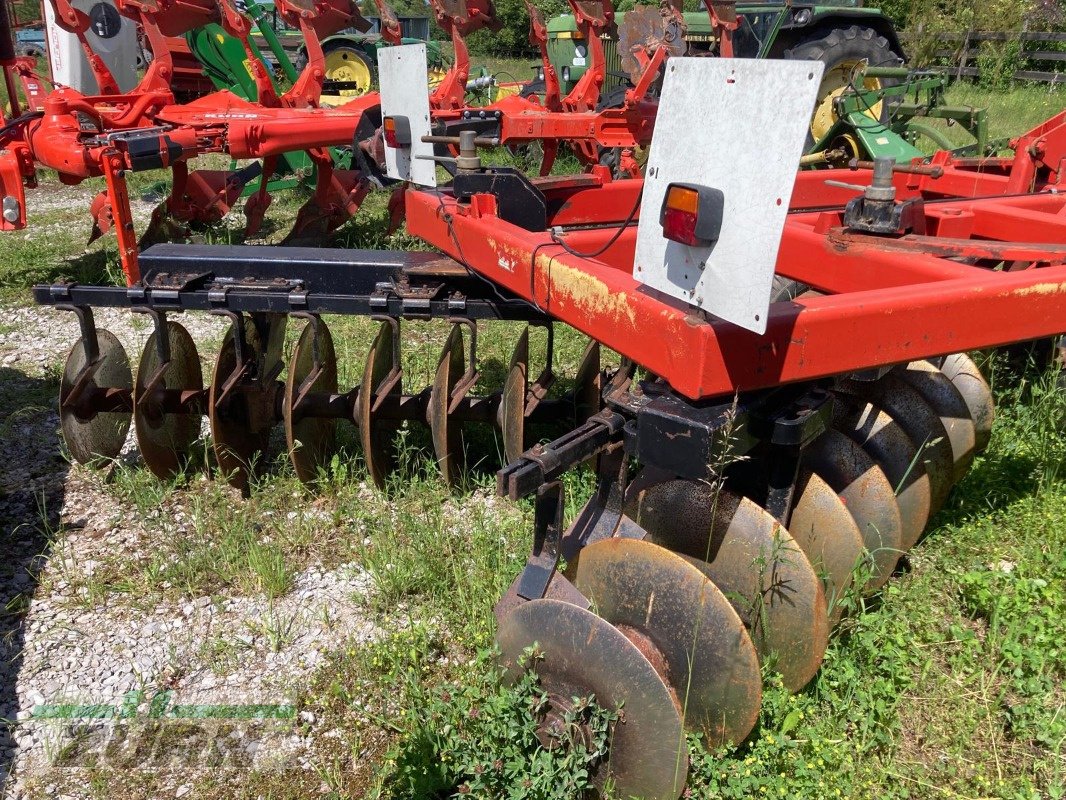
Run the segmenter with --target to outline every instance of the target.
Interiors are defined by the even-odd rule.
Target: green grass
[[[1066,91],[1060,86],[1020,85],[1008,92],[991,91],[966,82],[956,82],[949,87],[946,97],[948,104],[988,109],[989,134],[992,139],[1012,137],[1029,130],[1066,108]]]
[[[70,574],[80,602],[144,604],[225,595],[285,596],[301,569],[357,562],[371,573],[373,590],[366,601],[368,619],[389,634],[364,645],[341,643],[301,693],[298,704],[338,735],[315,740],[310,772],[212,774],[194,777],[196,797],[377,797],[448,796],[467,787],[474,796],[545,797],[584,769],[580,747],[546,753],[530,735],[539,695],[529,681],[501,689],[493,659],[493,604],[521,568],[529,546],[532,506],[506,503],[491,496],[500,444],[488,428],[470,431],[473,471],[461,494],[449,494],[436,477],[424,431],[411,430],[404,440],[401,468],[385,495],[369,487],[350,425],[342,435],[344,449],[325,474],[320,497],[306,493],[280,454],[247,501],[194,469],[164,487],[139,466],[120,465],[96,478],[145,538],[140,557],[104,553],[89,577]],[[1045,378],[1014,381],[996,366],[999,413],[992,441],[892,582],[834,634],[821,671],[807,689],[790,696],[769,672],[760,726],[747,743],[710,752],[693,738],[690,786],[693,797],[1057,798],[1066,795],[1066,697],[1062,688],[1066,673],[1066,532],[1066,446],[1062,443],[1063,397]],[[65,275],[93,282],[116,278],[109,243],[81,258],[81,233],[5,240],[4,299],[24,299],[26,283]],[[1041,89],[996,96],[956,85],[949,96],[951,103],[987,102],[995,136],[1017,134],[1061,108],[1061,95]],[[404,323],[404,382],[410,392],[429,383],[448,329],[444,324]],[[357,383],[376,325],[368,320],[331,318],[344,389]],[[385,195],[378,193],[337,237],[340,246],[410,247],[410,236],[383,234]],[[479,339],[480,391],[498,387],[520,326],[500,323]],[[158,797],[161,777],[131,770],[89,776],[97,797]],[[220,673],[242,658],[241,645],[217,637],[201,644],[201,659]],[[559,374],[572,375],[585,340],[572,331],[559,331],[554,359]],[[277,199],[264,241],[278,241],[306,193]],[[287,642],[288,621],[270,612],[257,621],[255,633],[279,649]],[[569,517],[593,488],[588,472],[566,475]],[[55,376],[11,404],[28,408],[54,397]],[[208,241],[240,241],[230,225],[205,231]],[[534,332],[534,373],[544,347],[543,332]],[[201,347],[208,370],[218,341]],[[62,218],[83,223],[83,207]],[[210,460],[205,449],[193,464],[198,469]],[[602,721],[592,706],[582,712]]]
[[[1058,473],[1066,457],[1059,433],[1066,404],[1055,388],[1044,385],[1025,398],[1004,394],[992,442],[897,576],[865,612],[847,618],[834,635],[820,673],[802,693],[790,696],[770,674],[759,727],[748,743],[707,753],[693,737],[690,787],[693,797],[1060,797],[1065,789],[1062,745],[1066,732],[1066,652],[1062,648],[1066,594],[1066,536],[1060,523],[1066,512],[1066,485]],[[470,519],[458,550],[435,550],[435,564],[412,569],[442,538],[405,536],[400,531],[428,529],[424,521],[404,524],[402,516],[390,523],[397,535],[374,539],[406,578],[385,581],[385,620],[402,606],[411,623],[371,648],[340,654],[305,695],[307,707],[342,720],[359,742],[374,736],[394,759],[341,795],[356,798],[369,789],[389,798],[411,796],[395,789],[403,760],[421,754],[427,770],[447,748],[424,751],[424,714],[434,706],[425,684],[476,681],[490,662],[473,647],[491,636],[492,621],[486,612],[496,589],[517,571],[518,559],[498,565],[503,575],[486,570],[484,520]],[[391,697],[388,707],[366,710],[367,698]],[[416,490],[420,508],[434,504],[425,487]],[[521,554],[521,534],[508,538],[516,556]],[[367,767],[351,765],[361,775]]]

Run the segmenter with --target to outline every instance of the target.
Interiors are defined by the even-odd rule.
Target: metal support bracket
[[[582,425],[550,443],[537,445],[523,453],[519,459],[497,472],[497,493],[516,501],[532,493],[545,483],[554,480],[567,471],[583,463],[612,444],[620,441],[625,422],[623,415],[607,410],[603,410],[590,418]]]
[[[559,563],[564,504],[564,493],[562,485],[558,480],[539,487],[535,503],[533,549],[518,580],[517,593],[520,598],[531,600],[543,597]]]
[[[131,312],[147,314],[152,319],[155,335],[155,343],[158,365],[142,389],[138,394],[137,405],[143,409],[147,409],[157,389],[164,387],[166,373],[171,363],[171,352],[168,327],[165,312],[155,308],[139,306],[131,308]]]
[[[602,452],[597,459],[596,470],[598,477],[597,490],[568,529],[562,540],[562,553],[564,558],[571,559],[584,547],[594,542],[613,537],[644,539],[647,535],[646,531],[623,512],[629,482],[628,458],[623,447],[619,444]]]

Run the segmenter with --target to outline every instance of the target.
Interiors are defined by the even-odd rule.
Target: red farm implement
[[[572,696],[590,695],[621,714],[597,774],[624,796],[676,798],[688,773],[684,731],[701,731],[710,744],[744,740],[755,725],[761,701],[760,663],[771,657],[790,690],[804,687],[819,668],[844,590],[879,590],[988,440],[993,414],[991,391],[966,351],[1054,337],[1066,330],[1066,206],[1060,176],[1066,153],[1066,112],[1013,141],[1010,158],[968,158],[945,152],[907,164],[883,160],[849,169],[796,172],[813,94],[783,115],[773,80],[818,81],[818,71],[803,65],[679,58],[671,52],[669,7],[660,32],[633,45],[641,70],[622,107],[598,110],[590,99],[599,69],[565,98],[550,89],[543,101],[515,96],[479,110],[462,106],[462,66],[430,97],[425,86],[396,86],[393,69],[426,76],[416,48],[396,48],[382,63],[382,95],[364,95],[337,109],[316,108],[314,58],[295,90],[273,104],[252,104],[219,94],[182,106],[151,79],[135,93],[87,98],[62,89],[32,97],[32,113],[7,122],[1,173],[6,224],[24,224],[25,192],[35,163],[53,167],[69,180],[104,174],[129,282],[123,287],[62,283],[33,287],[37,302],[76,313],[82,330],[64,369],[60,400],[62,428],[72,455],[84,462],[117,457],[132,427],[146,467],[163,478],[184,470],[206,415],[219,472],[247,493],[276,426],[283,426],[294,471],[311,488],[337,453],[337,428],[355,423],[369,475],[383,489],[397,468],[397,441],[402,427],[426,426],[443,481],[456,485],[463,472],[467,426],[492,426],[503,442],[497,490],[511,499],[534,497],[534,527],[528,563],[496,607],[502,656],[513,670],[525,649],[539,643],[537,670],[551,700],[538,731],[546,745],[562,735]],[[311,247],[158,244],[139,250],[123,200],[125,170],[170,167],[179,178],[194,155],[215,152],[253,159],[347,143],[358,149],[360,169],[320,182],[314,224],[351,212],[366,181],[425,175],[402,195],[408,231],[435,252],[389,252]],[[356,386],[340,386],[335,342],[327,316],[367,316],[381,323]],[[451,325],[430,387],[409,387],[402,366],[403,331],[429,319]],[[526,322],[497,391],[480,390],[478,333],[493,319]],[[125,308],[150,316],[154,326],[135,373],[117,337],[94,324],[96,308]],[[181,314],[218,313],[232,321],[207,382]],[[567,391],[552,371],[553,326],[570,325],[590,339]],[[546,166],[537,177],[482,162],[480,148],[542,142]],[[564,523],[562,475],[591,461],[598,489],[576,518]],[[491,7],[460,3],[437,6],[456,41],[492,19]],[[624,177],[598,162],[601,148],[622,148],[626,174],[637,175],[634,149],[651,145],[646,177]],[[727,126],[732,138],[677,137],[698,101],[706,124]],[[573,3],[591,42],[613,19],[603,3]],[[293,7],[309,37],[340,19],[318,4]],[[546,174],[560,145],[570,143],[588,168],[576,175]],[[791,131],[763,132],[759,116],[770,104]],[[282,348],[290,316],[304,325],[287,363]],[[535,441],[530,427],[543,422],[563,430],[554,440]],[[662,103],[646,94],[663,67]],[[547,354],[531,358],[532,341],[546,341]],[[543,44],[541,21],[534,15],[532,40]],[[621,357],[608,369],[601,347]],[[438,164],[450,174],[437,188]]]

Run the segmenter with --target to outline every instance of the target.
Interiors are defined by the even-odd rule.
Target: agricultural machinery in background
[[[371,25],[366,31],[346,30],[324,38],[321,43],[326,59],[326,83],[323,94],[331,104],[369,91],[376,80],[377,53],[380,48],[400,44],[426,42],[431,86],[438,82],[446,71],[444,56],[439,43],[429,41],[429,17],[398,16],[385,4],[378,3],[377,16],[367,15],[365,19]],[[262,60],[280,80],[294,81],[309,59],[301,32],[286,25],[273,2],[247,2],[244,10],[254,24],[251,38]],[[238,89],[241,96],[255,100],[254,89],[241,42],[228,34],[216,24],[185,34],[190,50],[202,64],[217,89]]]
[[[0,57],[9,91],[19,81],[28,101],[0,126],[0,186],[4,229],[25,226],[26,189],[40,164],[70,183],[101,174],[107,181],[93,218],[115,229],[127,287],[58,283],[33,287],[36,301],[74,314],[81,331],[63,369],[59,401],[62,432],[72,456],[85,463],[116,458],[132,431],[145,466],[163,479],[187,470],[206,416],[217,473],[246,494],[269,464],[270,435],[280,425],[293,471],[312,491],[338,452],[338,426],[355,424],[368,476],[382,490],[395,480],[403,429],[425,427],[443,482],[459,484],[475,426],[496,431],[505,460],[497,475],[500,495],[533,501],[529,560],[496,608],[502,657],[513,675],[529,647],[546,698],[537,733],[546,747],[581,737],[569,713],[579,696],[620,712],[594,773],[624,797],[677,798],[687,779],[686,731],[699,732],[709,746],[745,740],[757,721],[767,660],[795,692],[816,674],[845,593],[872,593],[884,585],[988,440],[994,413],[989,386],[965,351],[1055,336],[1066,328],[1066,212],[1060,169],[1066,158],[1066,112],[1015,139],[1010,156],[968,156],[944,150],[927,157],[853,162],[849,168],[799,169],[825,72],[820,61],[694,58],[676,52],[685,20],[674,5],[626,23],[633,82],[619,107],[598,102],[607,71],[600,41],[614,14],[604,0],[570,3],[590,50],[590,67],[565,94],[553,73],[544,19],[531,4],[531,39],[544,53],[545,96],[509,96],[485,107],[466,106],[466,36],[496,23],[487,0],[434,3],[435,14],[456,45],[456,60],[431,93],[423,45],[387,47],[377,53],[381,88],[323,108],[325,37],[362,22],[348,0],[277,0],[278,10],[307,40],[309,62],[282,93],[254,62],[255,101],[225,90],[179,104],[167,84],[172,64],[157,54],[135,90],[90,96],[62,87],[49,92],[3,34]],[[310,246],[137,244],[124,181],[130,171],[170,170],[175,188],[163,208],[178,221],[218,219],[237,198],[242,177],[189,167],[203,153],[259,160],[266,176],[293,150],[306,151],[318,169],[315,194],[297,217],[296,230]],[[427,253],[322,248],[321,237],[352,215],[371,187],[393,182],[406,188],[394,196],[411,235],[433,248]],[[217,23],[251,55],[250,21],[224,0],[191,0],[178,6],[119,0],[121,14],[140,22],[152,42]],[[355,386],[340,386],[331,316],[368,316],[379,325]],[[431,386],[412,388],[402,366],[405,333],[435,319],[446,327]],[[499,386],[487,386],[479,372],[478,341],[499,320],[525,323]],[[135,369],[118,339],[93,321],[98,308],[124,308],[146,315],[154,326]],[[231,321],[207,381],[182,314],[219,314]],[[576,374],[567,382],[555,374],[554,330],[565,324],[589,337]],[[565,520],[562,476],[592,463],[597,490],[573,520]],[[537,174],[489,164],[486,148],[539,146]],[[553,174],[556,155],[570,147],[583,167],[577,174]],[[728,40],[737,22],[711,8],[716,41]],[[261,219],[269,200],[264,180],[246,212]],[[335,169],[327,148],[348,146],[350,168]],[[76,31],[82,21],[57,0],[57,17]],[[289,320],[302,326],[286,359]],[[612,170],[600,162],[607,148],[620,154]],[[834,104],[871,88],[852,84]]]
[[[671,49],[673,55],[716,56],[820,61],[825,67],[806,144],[807,165],[844,164],[851,159],[869,160],[879,156],[904,160],[929,154],[916,143],[950,149],[959,147],[936,126],[927,124],[929,118],[949,120],[971,135],[965,143],[971,154],[984,154],[989,144],[983,110],[945,104],[946,77],[936,73],[917,74],[902,67],[906,55],[891,20],[878,9],[862,7],[861,2],[847,1],[825,4],[701,2],[699,12],[682,12]],[[631,48],[655,31],[657,11],[653,8],[638,9],[621,25],[608,27],[598,35],[606,70],[598,101],[600,107],[620,107],[640,68],[629,54]],[[563,92],[569,92],[590,68],[596,48],[574,14],[569,13],[550,19],[545,25],[547,57]],[[545,66],[540,66],[536,77],[522,88],[524,94],[542,94],[545,90]],[[615,154],[608,154],[605,163],[615,164]]]
[[[823,83],[819,90],[819,104],[832,92],[845,87],[854,68],[861,63],[876,67],[902,65],[904,52],[893,24],[880,10],[862,7],[861,2],[843,2],[818,4],[720,2],[700,3],[700,11],[681,13],[685,28],[682,38],[688,51],[693,54],[750,58],[782,58],[820,60],[825,66]],[[566,13],[548,20],[547,28],[549,59],[560,79],[563,90],[568,91],[589,68],[590,44],[573,13]],[[632,39],[618,31],[607,30],[601,36],[609,72],[603,90],[608,96],[631,79],[624,62]],[[541,71],[536,79],[543,89],[544,75]]]

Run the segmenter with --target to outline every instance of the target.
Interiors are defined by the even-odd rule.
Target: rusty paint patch
[[[569,301],[591,316],[609,316],[618,321],[625,317],[631,325],[636,325],[636,314],[626,294],[621,292],[612,292],[602,280],[580,269],[564,264],[542,255],[537,257],[537,267],[546,271],[550,270],[550,291],[553,298],[560,294],[565,295]]]
[[[1062,282],[1046,282],[1037,284],[1015,291],[1016,296],[1045,295],[1052,295],[1062,293],[1066,293],[1066,283]]]

